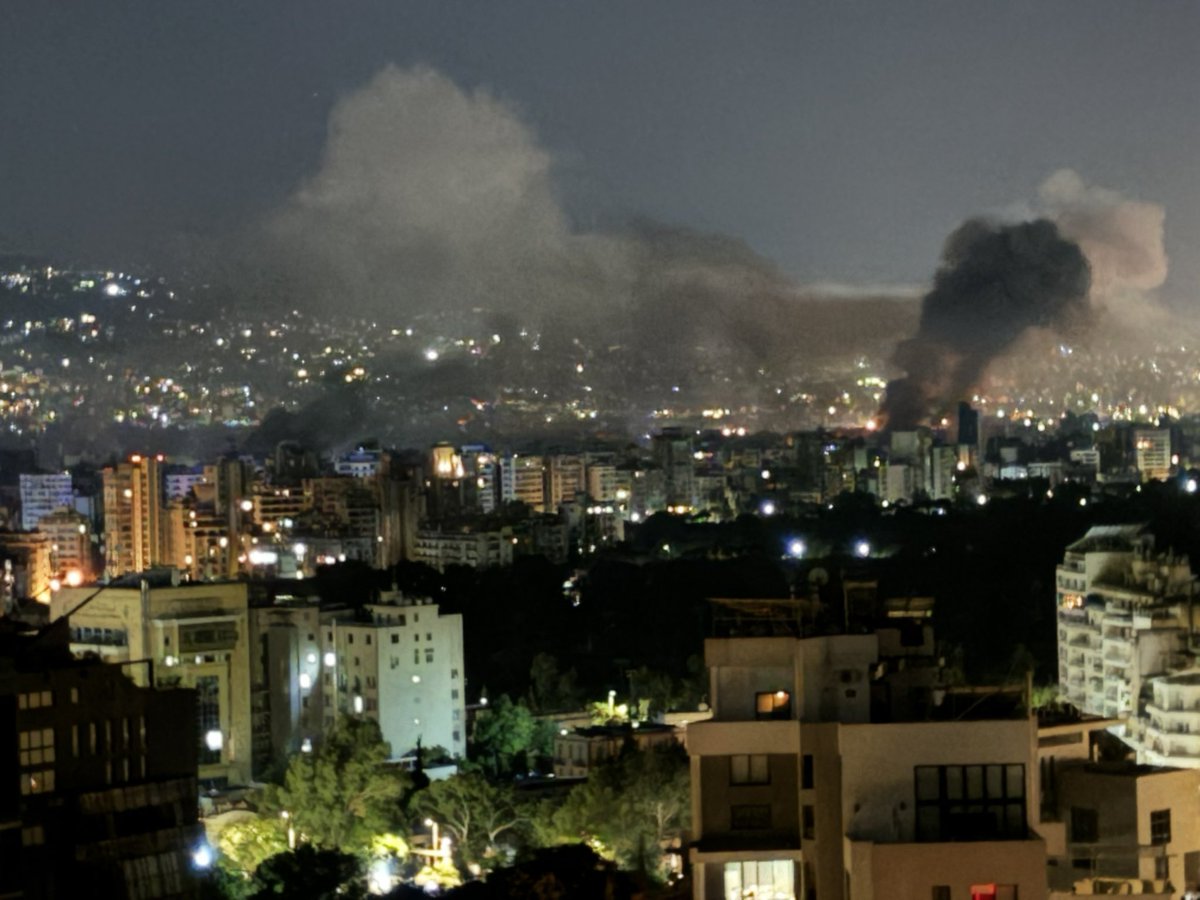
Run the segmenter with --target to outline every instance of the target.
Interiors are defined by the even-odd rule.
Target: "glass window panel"
[[[769,781],[768,757],[764,754],[757,754],[749,756],[749,778],[753,783],[764,784]]]
[[[962,790],[962,771],[961,767],[951,766],[945,767],[946,789],[946,796],[950,799],[962,799],[963,795]]]
[[[939,772],[936,767],[922,766],[916,768],[917,792],[917,800],[936,800],[940,797]]]
[[[983,766],[968,766],[966,769],[966,796],[971,799],[978,799],[984,797],[983,786]]]
[[[1001,798],[1004,794],[1003,782],[1004,772],[1004,767],[997,765],[991,765],[986,767],[986,796],[990,798]]]
[[[1023,797],[1025,793],[1024,766],[1020,765],[1006,765],[1007,796],[1010,798],[1019,797]]]

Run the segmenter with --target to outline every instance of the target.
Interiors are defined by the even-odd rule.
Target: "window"
[[[353,644],[354,642],[354,635],[351,631],[351,633],[348,633],[347,639],[347,643],[349,644]]]
[[[414,633],[414,642],[420,642],[420,634],[418,633]]]
[[[1017,900],[1017,889],[1015,885],[992,884],[977,884],[970,887],[970,895],[973,900]]]
[[[399,643],[399,635],[395,633],[391,635],[391,643],[395,644]]]
[[[794,881],[794,863],[790,860],[763,860],[757,861],[727,862],[724,867],[724,897],[731,898],[792,898],[796,897]]]
[[[813,805],[804,805],[802,808],[802,838],[812,840],[815,836],[815,811]]]
[[[365,638],[365,641],[367,645],[371,645],[372,643],[372,637],[369,633]]]
[[[949,885],[934,885],[931,889],[931,900],[951,900],[951,891]]]
[[[434,650],[431,648],[427,648],[425,651],[425,663],[432,663],[434,660]]]
[[[1169,844],[1171,840],[1171,811],[1167,809],[1150,812],[1150,829],[1151,843],[1155,845]]]
[[[34,709],[52,706],[52,692],[48,690],[44,691],[38,691],[20,694],[18,696],[18,709]]]
[[[748,785],[769,784],[769,777],[768,756],[764,754],[743,755],[730,756],[730,784],[737,785]]]
[[[790,719],[790,694],[782,689],[772,692],[761,692],[756,694],[756,718],[760,720],[767,719]]]
[[[414,665],[420,664],[420,650],[415,648],[414,653]]]
[[[426,633],[426,641],[431,641],[432,639],[432,634],[430,633]]]
[[[756,804],[754,805],[735,805],[731,807],[731,830],[761,830],[770,828],[770,806],[765,804]]]
[[[219,681],[219,676],[205,675],[196,678],[195,683],[197,694],[196,716],[197,720],[198,760],[200,765],[220,763],[221,759],[221,750],[219,745],[215,750],[208,745],[214,742],[208,737],[211,732],[220,732]]]
[[[451,694],[451,699],[455,700],[459,699],[459,689],[452,689]]]
[[[38,766],[55,762],[54,735],[53,729],[46,728],[21,732],[19,736],[20,762],[21,767]]]
[[[406,626],[406,617],[403,613],[397,616],[399,626]]]
[[[451,670],[451,678],[456,680],[459,676],[459,672],[457,668]]]
[[[70,690],[70,702],[73,704],[77,704],[79,701],[79,693],[77,687],[72,687]]]
[[[47,769],[31,772],[22,772],[20,776],[20,790],[22,795],[36,794],[53,792],[55,787],[55,773],[53,769]]]
[[[1024,766],[1016,764],[989,765],[915,766],[917,833],[917,841],[1020,839],[1026,835]]]
[[[1093,843],[1099,841],[1098,813],[1095,809],[1072,806],[1070,812],[1070,832],[1069,837],[1070,841],[1078,843]]]
[[[814,786],[814,758],[812,754],[803,754],[802,759],[801,784],[802,789],[812,789]]]
[[[45,840],[43,826],[38,825],[22,829],[22,846],[35,846],[44,844]]]
[[[1167,879],[1170,877],[1169,870],[1169,859],[1166,855],[1162,855],[1155,858],[1154,862],[1155,866],[1155,879]]]

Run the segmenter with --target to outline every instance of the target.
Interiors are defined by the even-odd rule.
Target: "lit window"
[[[20,789],[22,795],[27,795],[53,792],[55,787],[55,773],[53,769],[48,769],[37,771],[20,773]]]
[[[790,693],[781,689],[773,692],[761,692],[756,694],[756,719],[790,719]]]
[[[53,729],[47,728],[21,732],[19,736],[20,762],[21,767],[37,766],[55,762],[54,735]]]
[[[762,860],[758,861],[730,862],[724,865],[724,898],[796,898],[794,879],[794,863],[790,860]]]

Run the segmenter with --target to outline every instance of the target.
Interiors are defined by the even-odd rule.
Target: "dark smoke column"
[[[908,374],[889,383],[881,412],[888,429],[909,429],[949,410],[976,385],[989,363],[1032,327],[1061,329],[1084,325],[1091,313],[1087,300],[1091,279],[1089,266],[1078,245],[1062,237],[1054,223],[1041,219],[1016,225],[998,225],[982,220],[968,220],[948,238],[932,290],[924,297],[918,334],[900,344],[892,361]]]

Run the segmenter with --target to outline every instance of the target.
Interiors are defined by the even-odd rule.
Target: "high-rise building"
[[[1083,538],[1068,547],[1056,571],[1059,683],[1063,697],[1086,714],[1127,718],[1126,738],[1144,759],[1149,751],[1159,763],[1169,760],[1160,741],[1158,750],[1146,747],[1147,729],[1154,730],[1151,679],[1177,671],[1189,664],[1187,655],[1195,582],[1187,558],[1168,552],[1155,552],[1153,535],[1142,525],[1093,526]],[[1184,764],[1200,765],[1200,745],[1193,761]],[[1184,758],[1169,761],[1180,765]]]
[[[42,518],[62,508],[71,508],[73,504],[73,487],[70,473],[53,473],[51,474],[20,474],[19,485],[21,509],[21,528],[26,531],[34,530]]]
[[[501,460],[501,502],[523,502],[534,512],[542,512],[546,511],[544,481],[544,464],[543,457],[539,455],[522,455],[514,454],[504,456]]]
[[[105,570],[108,577],[115,578],[127,573],[143,571],[165,560],[163,529],[163,487],[161,474],[162,456],[132,454],[126,462],[103,469],[105,547]]]
[[[1173,468],[1171,434],[1170,429],[1135,429],[1134,436],[1136,467],[1143,481],[1168,479]]]
[[[668,427],[652,437],[652,453],[654,461],[661,469],[665,477],[665,504],[672,507],[690,507],[694,505],[694,490],[693,479],[695,463],[690,435],[680,428]]]
[[[395,760],[412,756],[419,742],[423,748],[442,747],[452,756],[465,756],[465,692],[462,617],[456,614],[442,614],[431,600],[407,597],[395,590],[384,593],[378,603],[364,605],[367,621],[352,613],[330,613],[323,617],[321,628],[322,661],[323,725],[327,731],[339,715],[364,715],[376,720]]]
[[[90,520],[86,516],[70,510],[61,509],[39,519],[37,530],[45,534],[50,544],[50,571],[63,583],[74,586],[90,581],[94,578],[92,551],[92,533]]]

